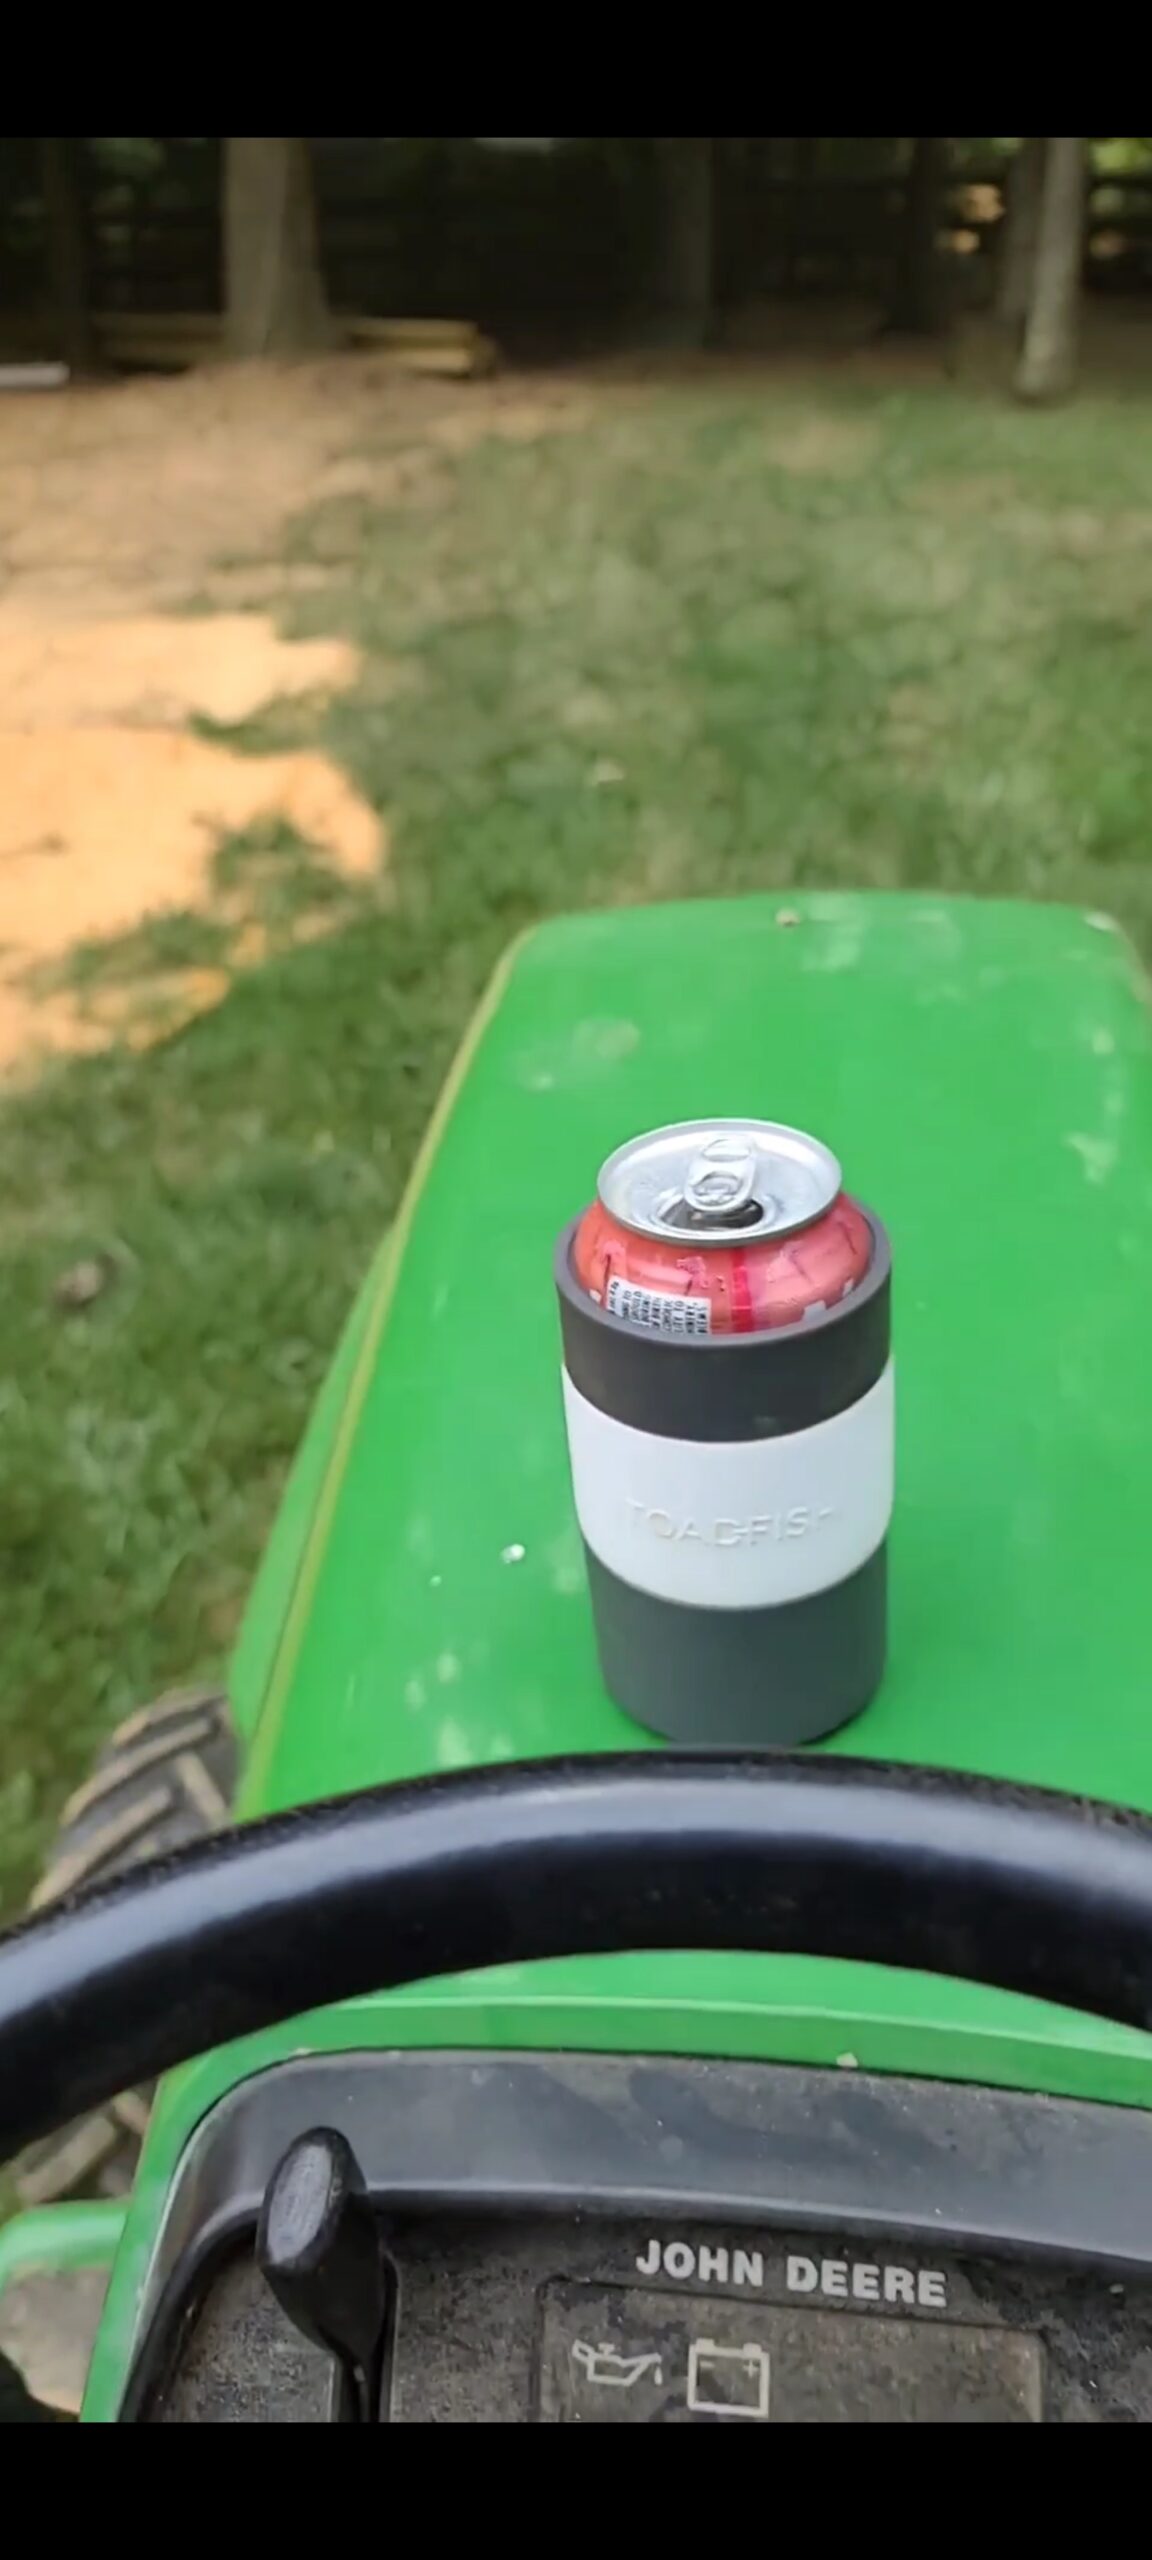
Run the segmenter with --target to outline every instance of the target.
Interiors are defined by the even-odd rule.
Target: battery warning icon
[[[687,2409],[694,2415],[719,2418],[739,2418],[765,2422],[769,2418],[770,2362],[768,2351],[757,2343],[728,2347],[701,2337],[692,2342],[689,2352],[687,2384]]]

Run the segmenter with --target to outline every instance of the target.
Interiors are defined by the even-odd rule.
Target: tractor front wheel
[[[120,1724],[99,1754],[92,1775],[69,1798],[47,1868],[31,1899],[33,1909],[220,1829],[227,1820],[237,1773],[237,1745],[226,1698],[215,1691],[170,1693]],[[28,2150],[16,2166],[16,2186],[23,2205],[36,2206],[81,2193],[115,2198],[130,2191],[153,2096],[151,2088],[131,2090]]]

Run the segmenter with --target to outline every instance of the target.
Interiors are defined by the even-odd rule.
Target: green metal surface
[[[230,1671],[229,1700],[240,1736],[248,1738],[257,1723],[282,1633],[286,1603],[297,1578],[321,1488],[388,1253],[386,1244],[372,1265],[351,1310],[295,1460],[252,1589]]]
[[[327,1397],[297,1471],[313,1511],[264,1569],[255,1665],[270,1665],[240,1805],[245,1814],[412,1773],[568,1751],[647,1745],[600,1688],[564,1451],[550,1254],[555,1232],[591,1192],[600,1159],[631,1130],[700,1112],[749,1113],[808,1125],[837,1147],[849,1185],[881,1211],[894,1237],[899,1454],[890,1670],[868,1713],[826,1748],[985,1772],[1152,1807],[1145,1585],[1152,1383],[1152,1016],[1134,954],[1107,921],[1070,910],[908,896],[814,897],[626,910],[545,927],[520,947],[452,1085],[397,1229],[357,1314],[342,1399]],[[85,2414],[113,2413],[141,2283],[171,2170],[194,2124],[229,2083],[291,2051],[432,2043],[709,2052],[835,2062],[1152,2103],[1152,2040],[967,1985],[807,1959],[624,1957],[518,1968],[359,2003],[215,2055],[175,2076],[162,2093],[105,2320]]]
[[[14,2216],[0,2228],[0,2298],[9,2284],[31,2274],[56,2274],[112,2265],[123,2233],[127,2208],[123,2203],[85,2200],[32,2209]]]
[[[894,1237],[901,1430],[891,1666],[881,1697],[839,1747],[957,1765],[1152,1803],[1145,1582],[1152,1399],[1152,1021],[1131,953],[1118,935],[1068,910],[920,899],[811,899],[785,927],[768,901],[670,906],[547,927],[521,950],[424,1181],[382,1327],[368,1325],[368,1372],[321,1550],[308,1559],[254,1748],[247,1811],[421,1771],[642,1739],[600,1692],[564,1450],[550,1253],[557,1227],[590,1193],[601,1156],[630,1130],[696,1110],[754,1111],[812,1126],[838,1147],[850,1185],[881,1209]]]

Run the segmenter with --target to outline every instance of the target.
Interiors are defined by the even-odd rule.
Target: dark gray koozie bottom
[[[793,1747],[831,1733],[863,1710],[879,1685],[886,1657],[887,1555],[884,1544],[853,1575],[823,1593],[781,1605],[741,1611],[689,1606],[655,1598],[626,1584],[585,1547],[601,1669],[609,1696],[635,1720],[667,1740],[701,1749]]]

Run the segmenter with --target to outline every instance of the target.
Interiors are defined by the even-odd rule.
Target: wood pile
[[[480,377],[494,369],[497,349],[475,324],[450,320],[397,320],[341,315],[335,321],[336,343],[377,353],[401,371],[458,378]],[[137,369],[180,369],[223,359],[223,320],[218,314],[182,313],[157,314],[134,312],[96,313],[94,322],[98,351],[107,363]]]

